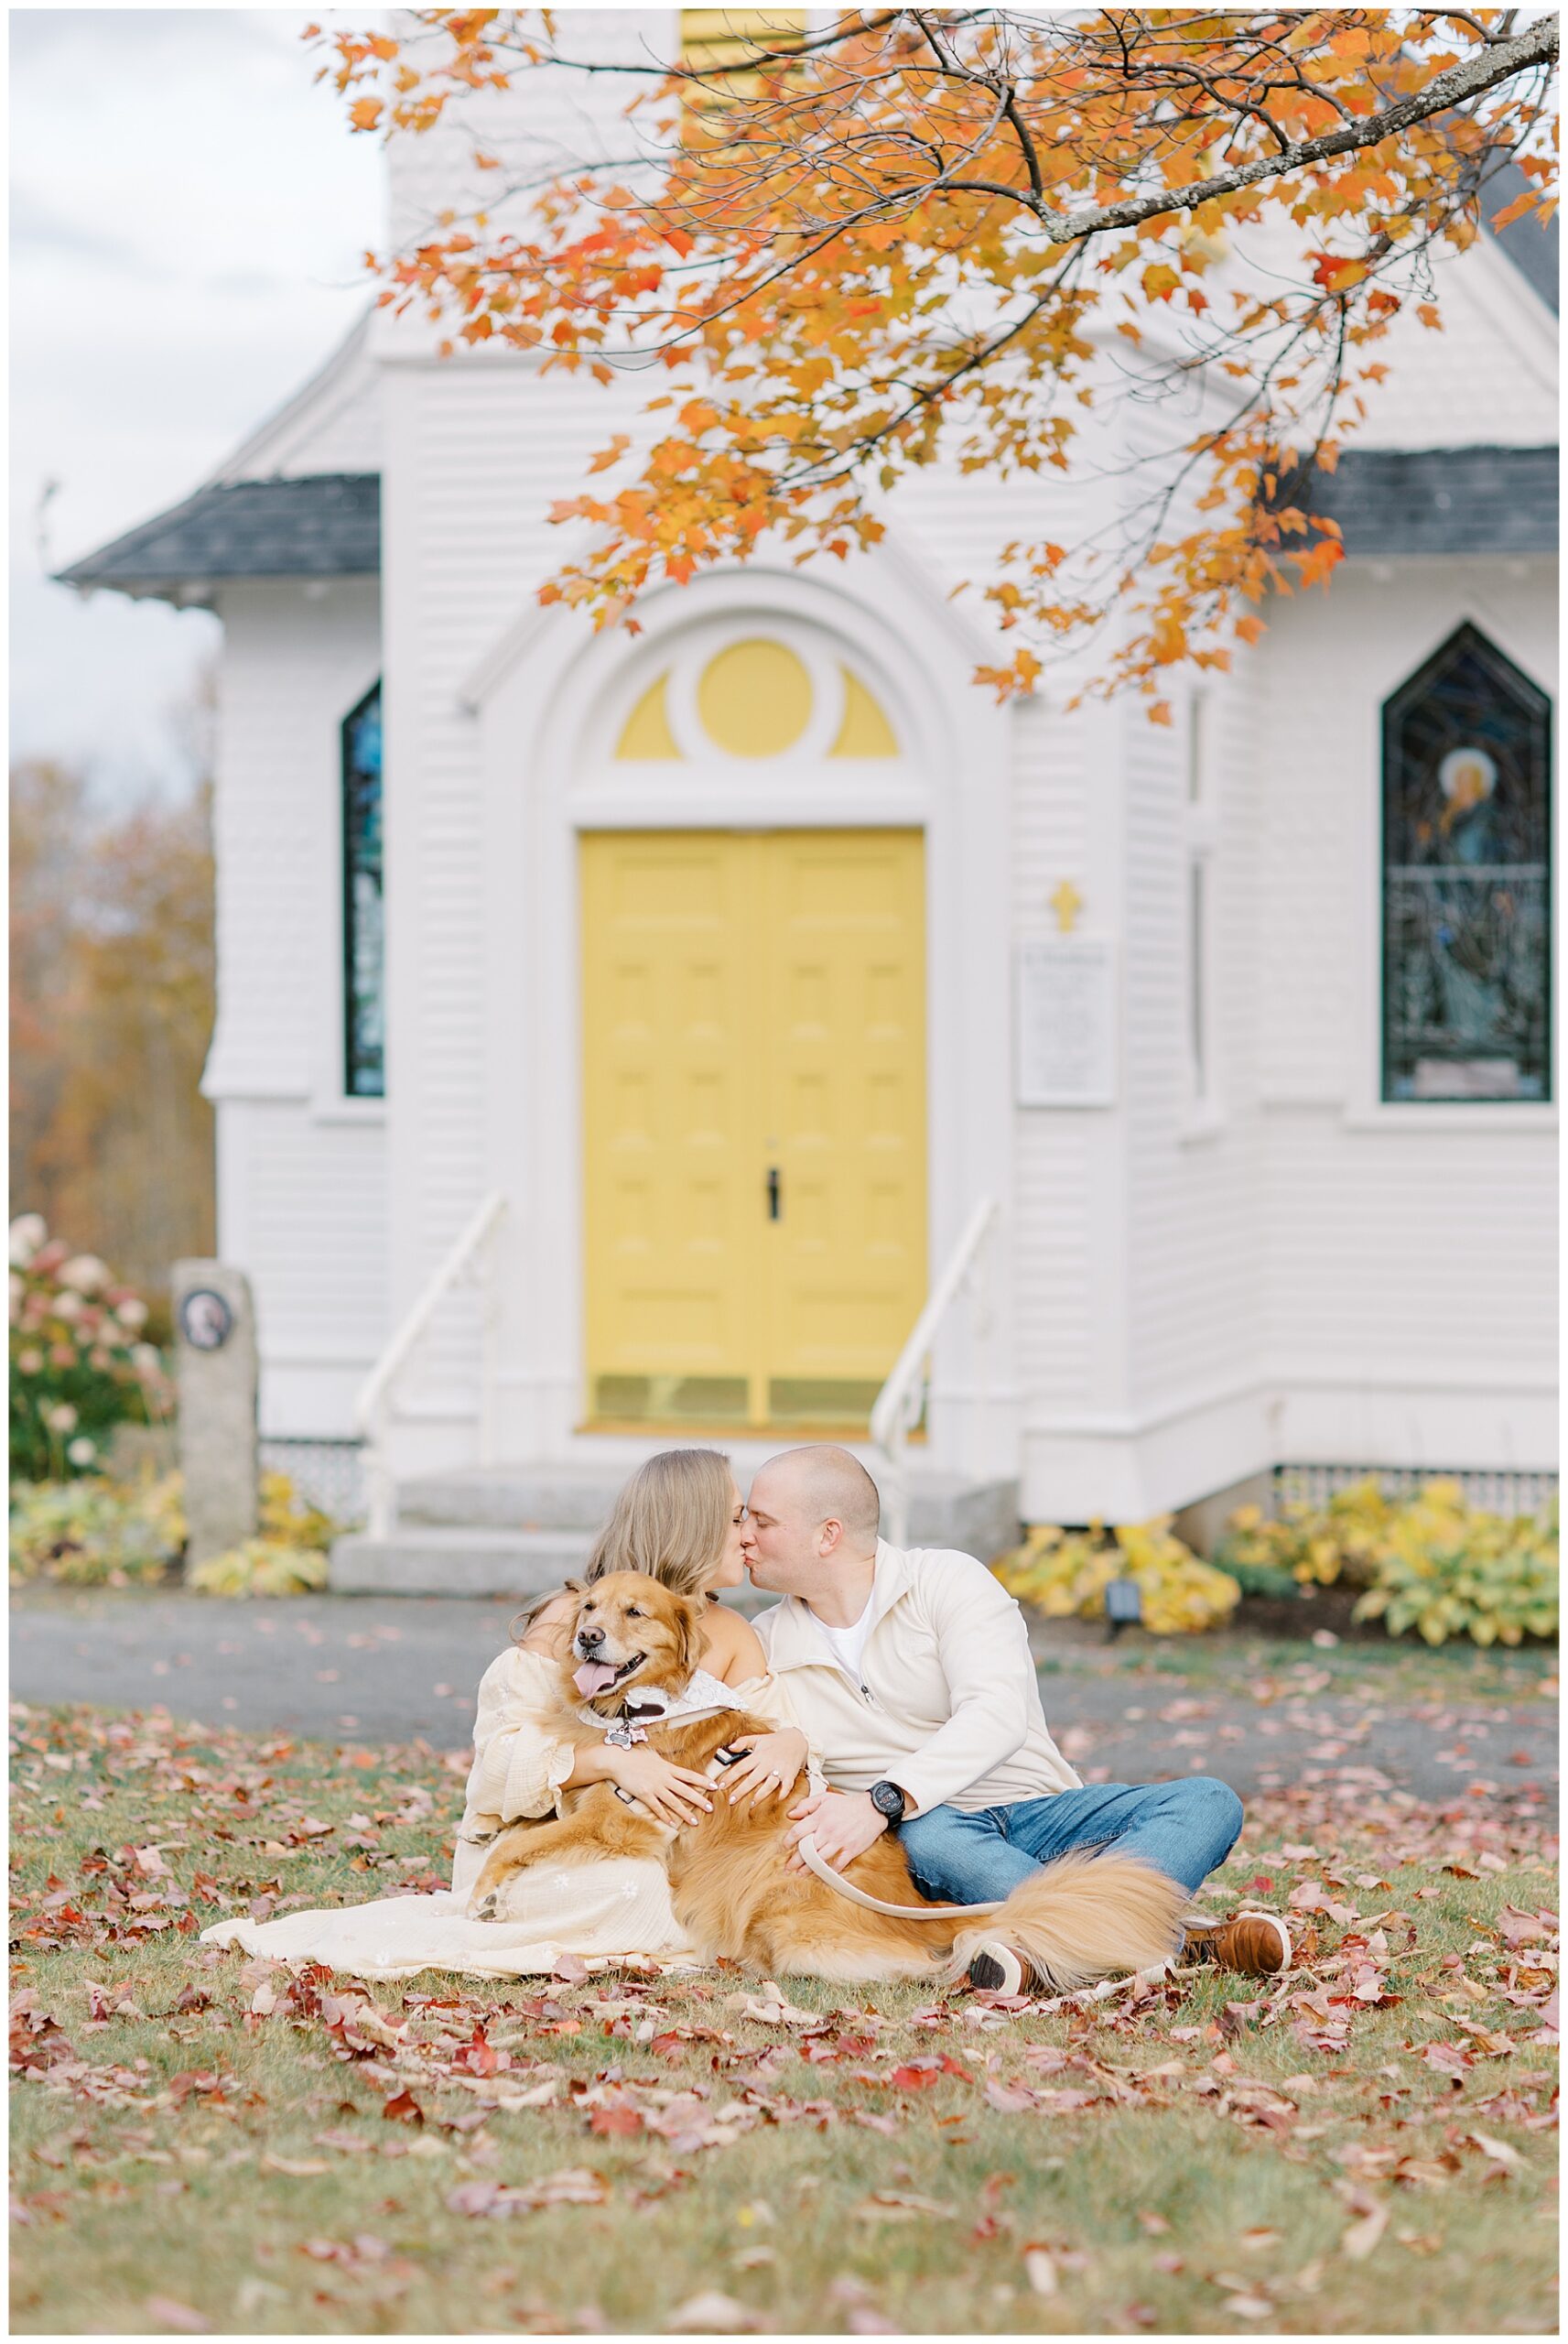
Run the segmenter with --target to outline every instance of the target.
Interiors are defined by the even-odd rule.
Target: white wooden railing
[[[871,1411],[869,1431],[882,1459],[881,1479],[885,1536],[892,1546],[907,1545],[909,1508],[907,1442],[925,1412],[930,1392],[932,1354],[937,1334],[951,1308],[969,1283],[1000,1216],[996,1199],[984,1198],[976,1206],[936,1280],[925,1307]],[[991,1312],[983,1307],[979,1314],[978,1336],[983,1345],[991,1332]]]
[[[442,1299],[475,1277],[483,1282],[479,1452],[481,1464],[494,1462],[495,1297],[492,1282],[483,1280],[483,1255],[506,1209],[505,1196],[499,1190],[488,1194],[430,1276],[384,1349],[356,1398],[353,1420],[363,1444],[362,1469],[369,1534],[384,1537],[395,1525],[395,1492],[387,1450],[387,1429],[396,1384]]]

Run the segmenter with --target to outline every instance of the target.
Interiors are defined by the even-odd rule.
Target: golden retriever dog
[[[1073,1992],[1108,1974],[1154,1967],[1176,1951],[1187,1892],[1146,1863],[1114,1854],[1068,1854],[1018,1887],[980,1927],[966,1925],[965,1908],[929,1904],[930,1918],[875,1912],[858,1905],[815,1874],[789,1870],[788,1808],[807,1792],[804,1773],[776,1798],[733,1806],[723,1795],[720,1753],[735,1741],[772,1730],[767,1722],[730,1708],[644,1728],[649,1744],[674,1763],[708,1774],[716,1787],[712,1811],[676,1829],[639,1812],[605,1782],[568,1793],[564,1817],[511,1826],[497,1838],[476,1884],[470,1913],[489,1919],[501,1912],[508,1883],[524,1869],[546,1861],[557,1867],[618,1854],[664,1858],[676,1918],[701,1959],[729,1958],[768,1973],[791,1972],[836,1980],[962,1977],[981,1937],[1000,1937],[1017,1948],[1054,1992]],[[700,1645],[699,1607],[641,1574],[622,1571],[583,1588],[562,1682],[563,1708],[584,1742],[661,1699],[679,1700],[695,1675]],[[883,1904],[924,1908],[898,1838],[889,1832],[843,1869],[843,1878]],[[590,1726],[580,1709],[605,1722]]]

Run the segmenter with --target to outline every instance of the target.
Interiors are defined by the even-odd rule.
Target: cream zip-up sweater
[[[790,1596],[752,1623],[833,1786],[862,1792],[883,1777],[896,1782],[923,1811],[943,1803],[968,1812],[1082,1786],[1047,1731],[1023,1616],[1018,1605],[979,1560],[956,1550],[899,1550],[879,1540],[871,1602],[871,1618],[858,1683],[838,1665],[807,1604]]]

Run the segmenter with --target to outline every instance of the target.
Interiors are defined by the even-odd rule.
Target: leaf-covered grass
[[[1317,1681],[1314,1688],[1399,1703],[1422,1699],[1529,1701],[1557,1693],[1558,1647],[1552,1643],[1483,1650],[1465,1642],[1432,1649],[1415,1639],[1392,1640],[1374,1633],[1316,1648],[1309,1643],[1314,1613],[1303,1605],[1305,1623],[1301,1637],[1262,1636],[1244,1630],[1155,1638],[1133,1630],[1109,1644],[1099,1628],[1033,1619],[1032,1637],[1038,1668],[1045,1678],[1058,1674],[1180,1678],[1249,1699],[1294,1691],[1306,1677]]]
[[[1091,2013],[1044,2013],[907,1989],[838,1990],[785,1979],[777,1996],[736,1971],[497,1983],[433,1975],[373,1989],[200,1947],[195,1932],[226,1909],[287,1909],[444,1880],[459,1782],[428,1749],[335,1750],[81,1711],[20,1714],[15,1803],[14,2329],[416,2332],[771,2328],[784,2332],[1546,2331],[1552,2322],[1555,1894],[1539,1820],[1462,1796],[1438,1813],[1345,1783],[1259,1799],[1217,1892],[1296,1908],[1303,1967],[1281,1981],[1199,1974]]]

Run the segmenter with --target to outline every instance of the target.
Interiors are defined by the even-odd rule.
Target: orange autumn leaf
[[[590,460],[590,475],[622,458],[641,470],[638,495],[557,498],[550,516],[591,526],[541,592],[605,625],[626,624],[643,591],[778,543],[798,562],[848,559],[881,539],[881,503],[927,466],[1025,481],[1077,470],[1087,418],[1135,400],[1163,429],[1162,465],[1126,446],[1115,526],[1065,551],[1021,537],[977,583],[991,624],[1022,646],[975,671],[1002,699],[1034,690],[1051,663],[1092,657],[1094,694],[1135,690],[1160,722],[1162,677],[1174,666],[1219,667],[1228,644],[1256,640],[1264,596],[1327,582],[1341,555],[1296,483],[1364,422],[1386,373],[1378,346],[1408,306],[1423,325],[1440,322],[1433,259],[1476,240],[1481,188],[1499,167],[1522,168],[1530,190],[1500,215],[1550,214],[1549,125],[1556,23],[1488,9],[1440,19],[1417,9],[1118,14],[965,12],[943,18],[940,40],[915,11],[845,12],[816,22],[809,40],[735,32],[735,55],[658,53],[651,19],[613,159],[573,161],[497,210],[455,211],[378,267],[393,309],[431,318],[449,344],[494,339],[603,385],[645,376],[645,427]],[[558,85],[607,64],[580,55],[569,18],[521,9],[416,9],[417,42],[340,26],[313,35],[355,125],[415,138],[440,125],[481,177],[503,152],[496,105],[545,72]],[[1230,402],[1227,418],[1181,426],[1176,391],[1205,369]],[[1260,282],[1235,261],[1264,227],[1278,255]]]

